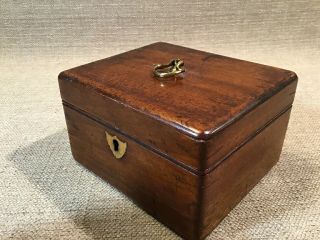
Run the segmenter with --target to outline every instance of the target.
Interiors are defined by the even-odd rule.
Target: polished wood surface
[[[78,110],[88,114],[93,118],[101,122],[130,136],[140,142],[157,149],[173,161],[181,164],[188,169],[192,171],[198,169],[200,161],[201,151],[203,147],[203,141],[196,140],[167,125],[163,124],[159,121],[139,112],[112,99],[96,93],[89,88],[84,87],[78,83],[61,78],[59,79],[61,94],[65,103]]]
[[[73,156],[76,160],[123,192],[142,208],[185,239],[202,239],[212,231],[232,209],[272,167],[279,159],[297,84],[297,77],[293,72],[285,70],[190,49],[165,43],[156,43],[145,47],[62,72],[59,76],[59,83]],[[152,76],[152,63],[165,63],[176,57],[182,58],[186,65],[187,72],[177,78],[160,81]],[[126,151],[122,158],[115,158],[106,140],[106,131],[127,144]]]
[[[194,235],[196,231],[196,224],[195,220],[199,210],[199,197],[200,179],[183,168],[177,166],[167,159],[143,147],[139,144],[116,131],[96,122],[88,117],[67,106],[64,106],[65,115],[67,124],[72,153],[74,158],[86,167],[116,187],[132,199],[142,208],[147,212],[168,226],[173,230],[186,238]],[[117,159],[114,157],[106,142],[105,131],[113,135],[118,136],[120,140],[127,143],[127,150],[123,158]]]
[[[200,236],[203,237],[209,234],[237,204],[259,181],[276,163],[279,159],[289,119],[291,108],[280,115],[277,119],[273,121],[263,130],[246,142],[236,151],[223,161],[212,171],[205,175],[202,185],[201,208],[201,213]],[[272,192],[269,196],[272,197]]]
[[[143,112],[192,136],[201,139],[207,139],[216,131],[262,102],[296,79],[296,75],[290,71],[213,54],[166,43],[157,43],[75,68],[65,71],[61,75],[71,80],[76,81],[130,107]],[[177,56],[185,62],[186,70],[181,79],[161,81],[152,76],[153,65],[157,63],[166,63]]]
[[[293,72],[263,65],[230,58],[165,43],[156,43],[142,48],[95,62],[62,72],[59,77],[61,94],[64,101],[96,117],[107,124],[160,151],[173,161],[198,174],[204,173],[208,169],[213,167],[225,155],[238,145],[247,137],[254,133],[257,128],[261,127],[269,121],[286,106],[290,106],[293,101],[297,79]],[[163,63],[177,56],[184,59],[187,69],[182,79],[159,81],[152,76],[153,63]],[[225,145],[226,132],[237,132],[237,128],[241,128],[248,122],[256,121],[254,127],[249,128],[235,136],[229,146]],[[279,101],[268,102],[275,95]],[[259,111],[253,111],[259,106]],[[232,125],[234,130],[228,130]]]
[[[165,158],[143,147],[139,144],[107,126],[103,125],[73,109],[64,105],[65,114],[72,152],[75,159],[123,192],[148,213],[160,221],[185,239],[202,239],[210,233],[217,225],[231,210],[271,168],[279,158],[289,118],[290,108],[267,126],[214,169],[204,176],[195,175]],[[106,142],[105,131],[117,136],[128,144],[128,150],[122,159],[115,159]]]
[[[295,91],[297,85],[297,81],[294,81],[274,96],[263,103],[231,125],[225,128],[218,133],[206,143],[206,154],[203,167],[204,172],[207,172],[218,165],[222,160],[234,151],[245,141],[255,135],[258,130],[264,127],[286,109],[290,107],[294,99]]]

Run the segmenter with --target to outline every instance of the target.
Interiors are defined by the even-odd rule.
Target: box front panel
[[[96,119],[102,120],[104,124],[107,124],[113,128],[119,128],[123,132],[129,135],[133,138],[162,152],[165,154],[177,163],[191,170],[198,171],[201,167],[201,163],[200,159],[203,146],[202,141],[197,141],[181,132],[180,130],[162,122],[155,118],[141,112],[137,111],[129,106],[125,105],[120,102],[99,93],[90,88],[71,80],[60,78],[59,82],[61,94],[64,103],[75,109],[76,108],[85,114],[89,114]]]
[[[193,238],[196,231],[196,223],[199,209],[198,204],[198,192],[199,180],[197,176],[191,173],[138,143],[114,130],[108,128],[71,108],[64,106],[65,113],[72,152],[75,159],[82,164],[123,192],[143,209],[182,236],[189,239]],[[126,143],[126,147],[124,155],[120,158],[116,158],[108,145],[106,137],[106,132],[111,136],[116,136],[119,141]]]

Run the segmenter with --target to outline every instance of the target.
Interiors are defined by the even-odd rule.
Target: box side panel
[[[252,137],[258,131],[266,126],[270,122],[276,118],[292,105],[294,99],[297,81],[294,81],[272,97],[232,124],[228,126],[213,136],[213,138],[208,141],[206,145],[207,150],[206,153],[206,161],[204,165],[204,171],[209,171],[214,168],[227,156],[240,146],[244,142]]]
[[[130,198],[148,213],[186,239],[193,239],[195,235],[197,219],[199,209],[198,204],[198,194],[199,180],[197,176],[178,166],[159,155],[145,148],[139,144],[116,131],[109,128],[98,123],[68,106],[64,106],[65,113],[72,152],[73,155],[76,160],[120,190]],[[115,158],[107,144],[105,131],[114,136],[127,143],[126,151],[123,157],[119,159]]]
[[[191,171],[196,172],[200,167],[200,159],[202,155],[204,145],[203,141],[198,141],[182,133],[177,129],[171,126],[164,124],[156,119],[135,110],[115,100],[103,95],[89,87],[67,78],[66,76],[60,75],[59,81],[61,96],[63,101],[91,116],[115,129],[120,131],[146,145],[158,150],[169,159]]]
[[[218,165],[215,169],[205,176],[204,180],[203,197],[201,216],[201,236],[203,237],[209,234],[236,205],[259,181],[272,167],[278,161],[281,151],[288,123],[291,107],[277,119],[271,123],[263,130],[244,145],[238,150]]]

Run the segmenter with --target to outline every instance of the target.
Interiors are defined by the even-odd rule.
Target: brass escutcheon
[[[153,72],[154,76],[161,78],[171,77],[183,72],[185,72],[184,63],[181,59],[177,58],[179,59],[173,59],[170,63],[166,64],[159,64],[155,65]]]
[[[127,143],[126,142],[122,142],[117,136],[113,136],[111,135],[107,132],[105,132],[106,136],[107,143],[115,158],[119,159],[123,157],[126,151],[127,145]]]

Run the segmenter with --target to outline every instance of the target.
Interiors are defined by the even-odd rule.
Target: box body
[[[72,152],[75,159],[120,190],[146,211],[185,239],[201,239],[208,235],[231,210],[273,166],[279,158],[286,131],[297,82],[297,76],[289,71],[220,56],[164,43],[158,43],[62,72],[59,76],[59,81]],[[185,60],[186,73],[176,78],[163,81],[152,77],[152,64],[167,61],[176,56]],[[106,140],[106,134],[117,137],[119,141],[126,144],[126,151],[120,159],[115,158]]]

